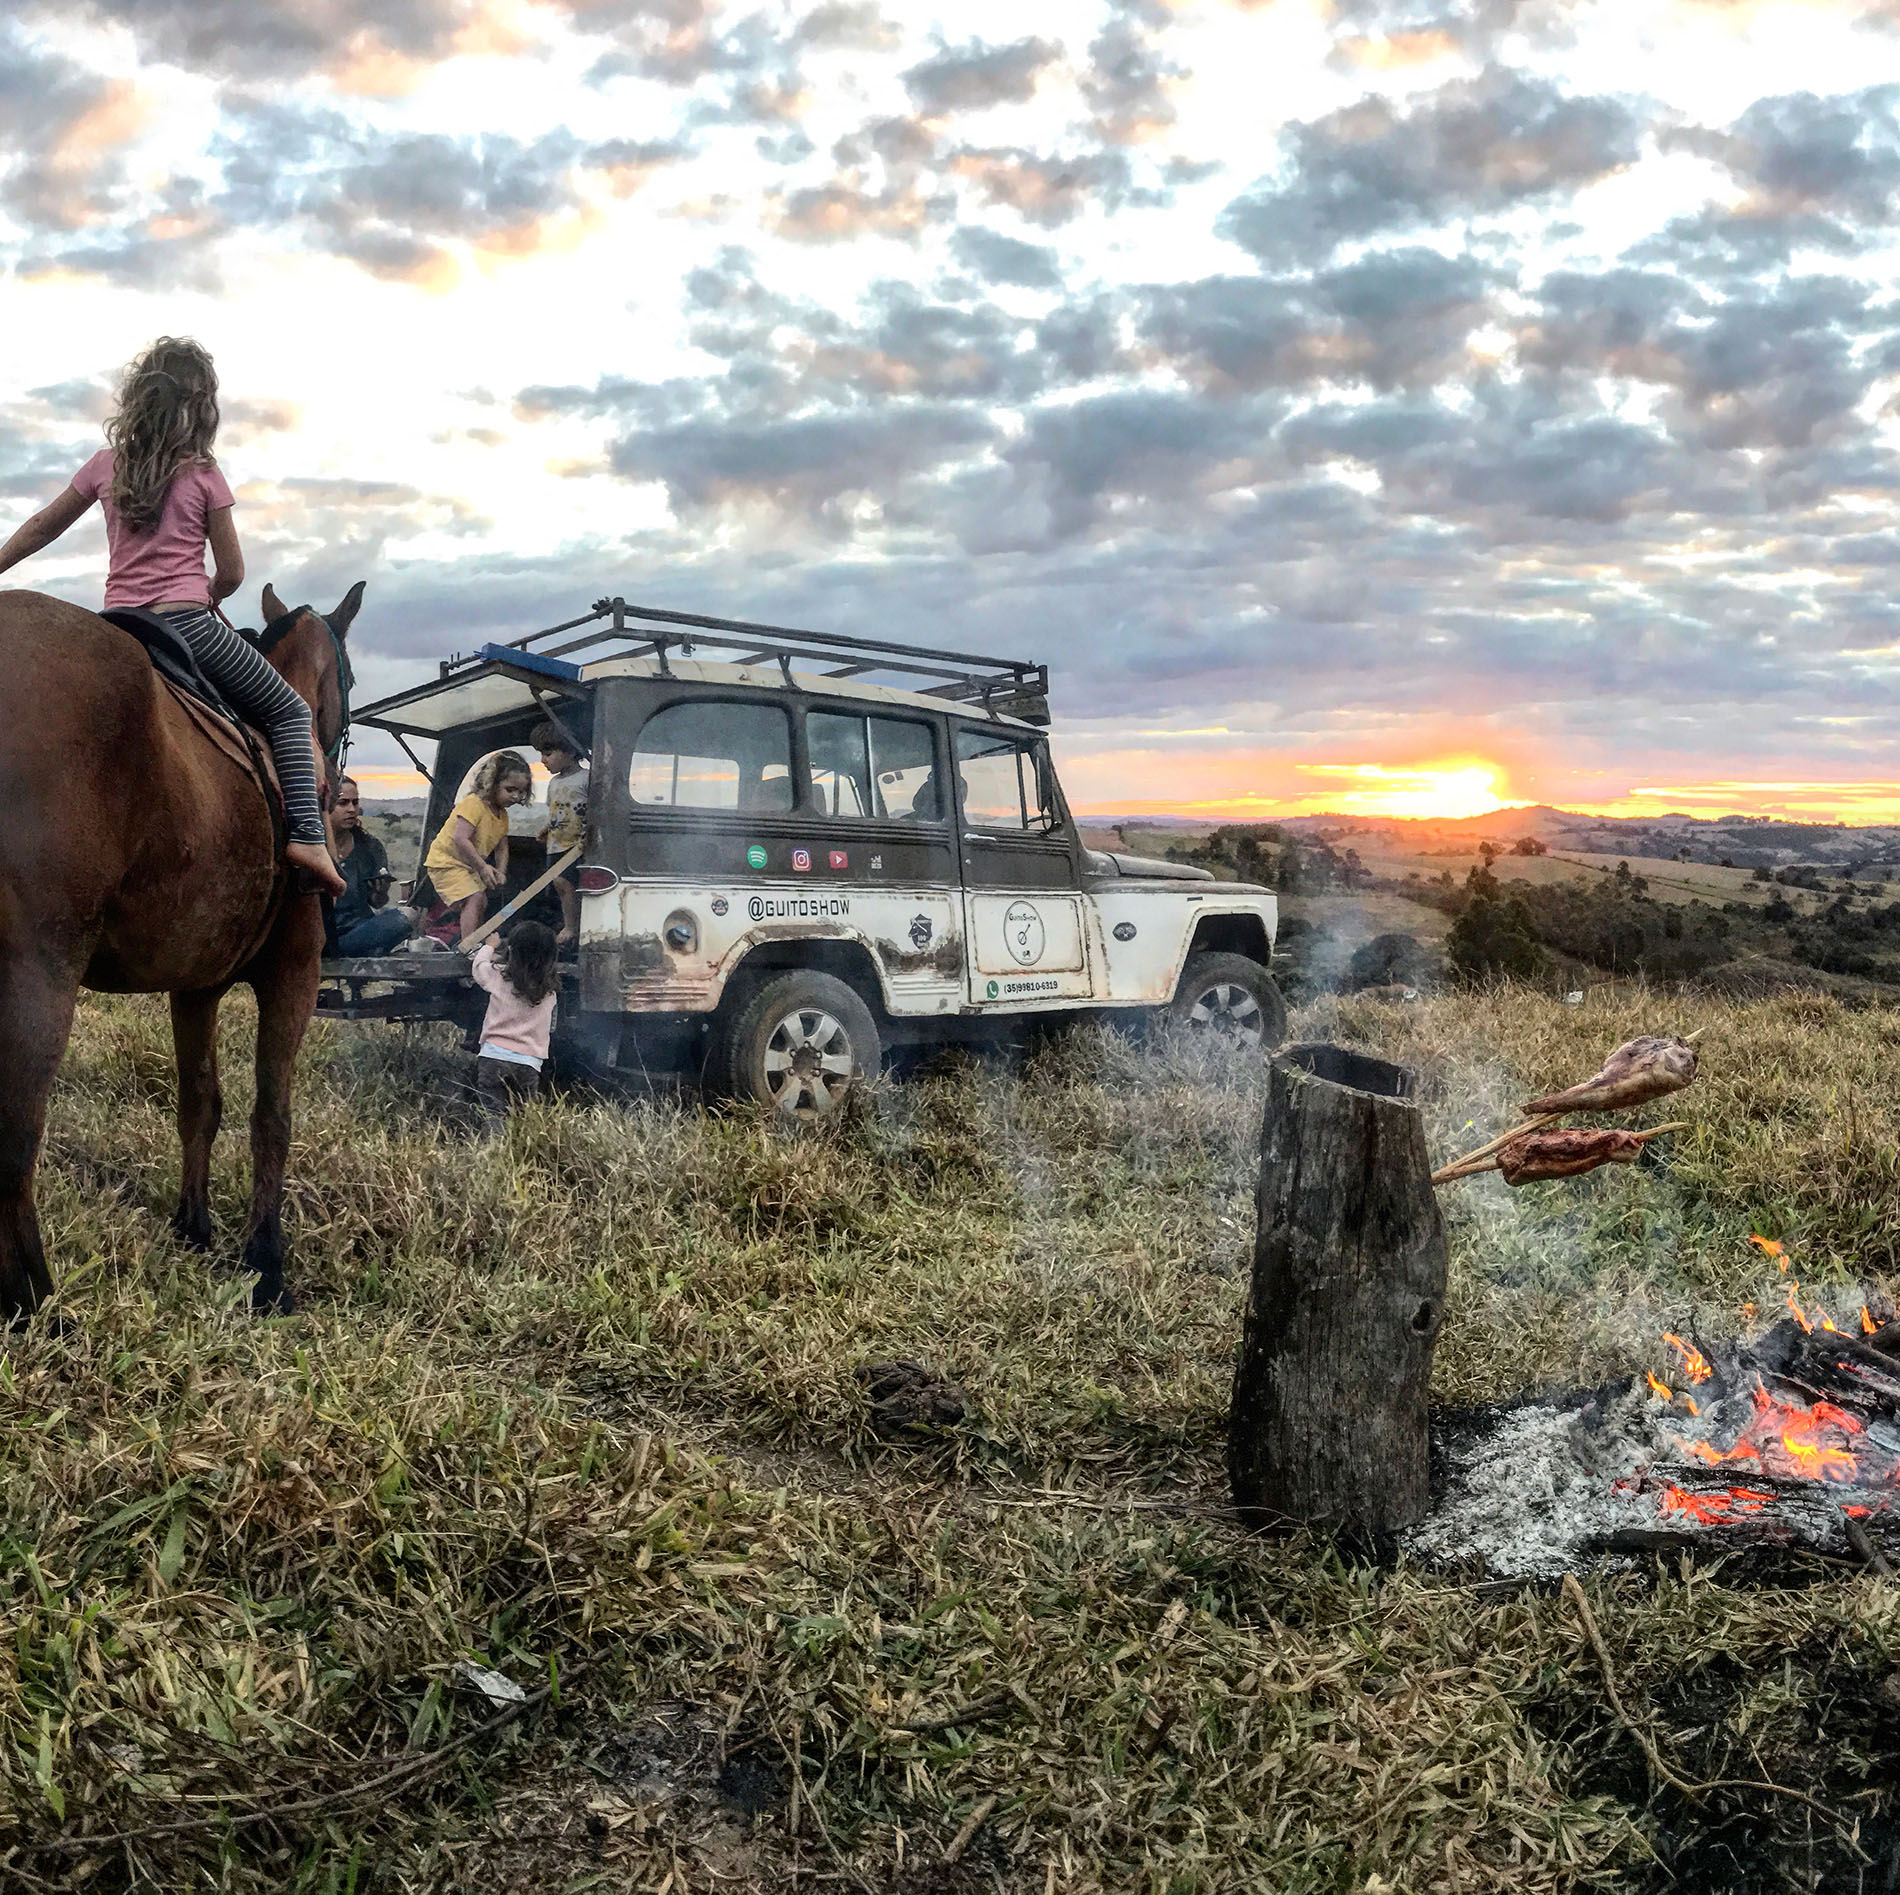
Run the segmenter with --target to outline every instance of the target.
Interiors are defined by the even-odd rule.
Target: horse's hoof
[[[209,1216],[199,1217],[179,1211],[171,1218],[171,1228],[176,1239],[187,1248],[201,1252],[207,1251],[211,1248],[212,1232]]]
[[[260,1277],[253,1290],[252,1301],[252,1313],[259,1316],[289,1316],[295,1314],[298,1306],[294,1296],[280,1279],[273,1280]]]

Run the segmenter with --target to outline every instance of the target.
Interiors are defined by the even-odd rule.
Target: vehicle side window
[[[825,814],[860,818],[871,810],[870,771],[865,718],[812,711],[805,720],[814,801]]]
[[[891,819],[924,822],[942,821],[945,813],[936,778],[936,754],[931,725],[913,720],[874,717],[867,720],[878,815]]]
[[[969,727],[959,727],[956,736],[956,750],[965,819],[979,829],[1048,831],[1057,823],[1038,751],[1009,737]]]
[[[695,700],[672,704],[651,716],[641,730],[630,765],[630,791],[634,806],[765,812],[789,811],[793,807],[789,719],[779,706],[714,700]]]
[[[940,821],[942,813],[935,780],[935,748],[930,724],[905,719],[811,712],[806,727],[814,799],[830,815],[916,821]]]

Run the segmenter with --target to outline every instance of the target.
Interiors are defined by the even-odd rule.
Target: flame
[[[1860,1308],[1859,1316],[1862,1333],[1870,1335],[1877,1333],[1878,1326],[1874,1321],[1864,1303]]]
[[[1800,1286],[1798,1280],[1791,1280],[1786,1297],[1786,1306],[1794,1318],[1804,1331],[1811,1333],[1815,1325],[1804,1312],[1796,1299]]]
[[[1680,1398],[1684,1407],[1692,1417],[1699,1417],[1700,1410],[1698,1404],[1690,1397],[1685,1394]]]
[[[1752,1233],[1748,1236],[1748,1242],[1761,1250],[1768,1256],[1778,1260],[1778,1267],[1785,1271],[1786,1267],[1784,1246],[1780,1242]]]
[[[1666,1401],[1673,1399],[1672,1389],[1651,1372],[1645,1371],[1646,1380],[1653,1393],[1661,1400]]]
[[[1664,1332],[1663,1339],[1676,1350],[1691,1381],[1698,1385],[1710,1379],[1713,1373],[1711,1366],[1701,1352],[1672,1332]]]

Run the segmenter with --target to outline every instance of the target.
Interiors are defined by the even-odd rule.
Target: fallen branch
[[[387,1791],[433,1774],[459,1751],[507,1726],[548,1699],[555,1688],[552,1683],[526,1695],[490,1719],[445,1742],[436,1749],[404,1761],[352,1786],[267,1808],[256,1808],[233,1814],[226,1812],[122,1831],[53,1836],[27,1844],[41,1851],[68,1851],[113,1848],[120,1845],[225,1829],[235,1830],[264,1823],[277,1823],[341,1806],[373,1792]]]
[[[1576,1609],[1602,1678],[1607,1700],[1618,1723],[1639,1744],[1654,1775],[1692,1801],[1722,1790],[1750,1790],[1775,1795],[1801,1803],[1835,1827],[1841,1838],[1863,1861],[1872,1862],[1860,1847],[1851,1824],[1837,1812],[1805,1792],[1767,1780],[1724,1779],[1693,1783],[1668,1766],[1652,1737],[1628,1713],[1618,1692],[1612,1659],[1584,1591],[1574,1574],[1565,1574],[1561,1590]]]
[[[975,1701],[952,1712],[927,1720],[911,1720],[889,1726],[885,1734],[892,1737],[921,1736],[988,1721],[1018,1704],[1014,1694],[1004,1690]]]
[[[1859,1520],[1842,1509],[1841,1516],[1845,1539],[1856,1556],[1879,1577],[1892,1578],[1894,1571],[1893,1566]]]

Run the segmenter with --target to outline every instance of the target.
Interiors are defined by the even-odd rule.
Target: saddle
[[[281,856],[287,835],[281,793],[268,749],[203,673],[187,640],[162,617],[144,608],[117,607],[104,610],[98,616],[139,641],[145,649],[156,674],[205,737],[219,750],[256,779],[270,810],[276,853]]]

